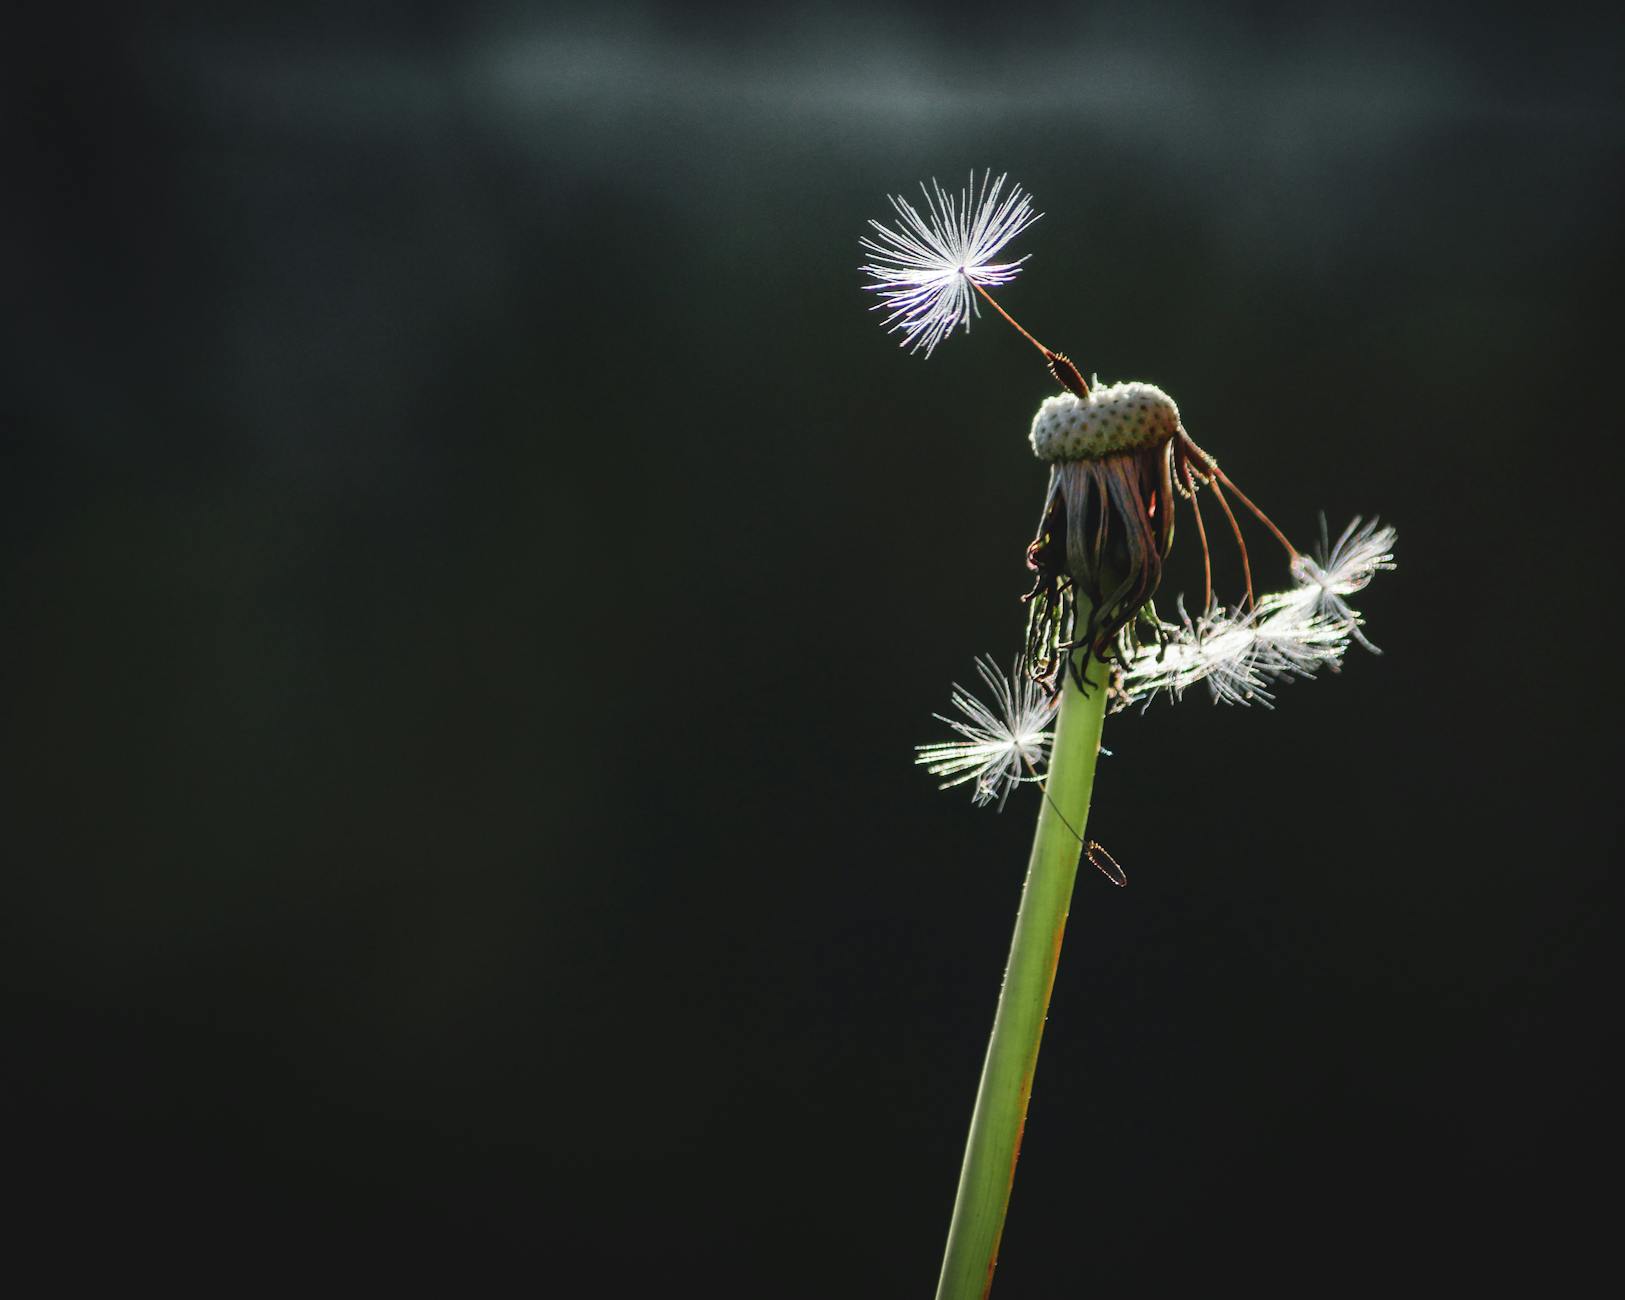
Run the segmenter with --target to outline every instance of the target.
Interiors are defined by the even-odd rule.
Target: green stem
[[[975,1104],[936,1300],[984,1300],[991,1286],[1074,881],[1082,848],[1066,822],[1082,833],[1086,827],[1105,708],[1107,669],[1097,661],[1088,666],[1089,692],[1085,696],[1069,676],[1064,689],[1040,813],[1005,976]]]

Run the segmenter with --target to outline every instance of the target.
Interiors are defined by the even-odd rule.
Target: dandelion
[[[1004,193],[1005,174],[993,181],[989,170],[978,187],[972,171],[969,184],[957,197],[944,191],[934,179],[929,190],[922,184],[926,214],[900,196],[888,196],[898,221],[895,228],[870,219],[876,237],[863,237],[860,242],[872,259],[860,269],[871,278],[865,288],[881,295],[876,310],[890,310],[884,321],[890,332],[903,331],[902,345],[913,351],[923,348],[927,356],[961,323],[968,334],[973,315],[980,314],[973,291],[1012,282],[1027,257],[1008,262],[994,262],[1003,247],[1043,215],[1032,211],[1031,198],[1017,184]]]
[[[988,656],[977,659],[975,668],[991,694],[991,707],[956,682],[950,702],[964,717],[964,721],[934,713],[963,739],[918,745],[916,762],[925,766],[930,774],[947,778],[938,788],[945,789],[974,781],[973,803],[981,806],[996,800],[1001,810],[1011,790],[1024,781],[1036,781],[1048,758],[1057,699],[1045,693],[1018,665],[1008,678]]]
[[[1354,525],[1317,561],[1303,555],[1185,430],[1176,402],[1157,385],[1132,381],[1091,388],[1071,360],[1041,343],[993,299],[986,286],[1008,283],[1025,260],[997,263],[992,260],[1010,239],[1038,218],[1025,191],[987,173],[954,198],[935,182],[926,190],[927,216],[898,196],[890,198],[900,225],[869,223],[879,237],[861,240],[874,259],[862,268],[890,311],[887,327],[904,332],[904,345],[929,352],[961,322],[967,329],[981,297],[1038,349],[1065,392],[1043,401],[1028,433],[1034,453],[1052,466],[1043,511],[1026,559],[1034,573],[1024,656],[1030,673],[1054,692],[1065,672],[1077,673],[1077,649],[1102,661],[1158,590],[1173,537],[1177,501],[1189,501],[1204,559],[1203,619],[1213,643],[1256,647],[1237,659],[1217,658],[1208,674],[1221,697],[1266,698],[1251,687],[1252,677],[1278,661],[1297,673],[1333,660],[1319,650],[1331,622],[1346,626],[1349,635],[1371,649],[1345,599],[1391,561],[1392,531]],[[1280,607],[1269,617],[1213,622],[1212,560],[1197,493],[1209,489],[1229,525],[1240,553],[1247,609],[1262,614],[1254,593],[1250,555],[1226,489],[1282,544],[1299,585],[1290,599],[1307,603],[1311,618],[1295,621]]]
[[[938,1300],[986,1300],[1003,1229],[1016,1159],[1080,853],[1119,885],[1123,871],[1095,840],[1085,840],[1106,704],[1181,696],[1200,683],[1218,703],[1272,705],[1276,683],[1340,668],[1351,642],[1373,649],[1351,600],[1393,562],[1394,529],[1356,519],[1337,540],[1306,556],[1192,438],[1171,395],[1150,382],[1087,383],[1073,362],[1039,342],[988,291],[1013,279],[1023,261],[994,262],[1006,244],[1036,219],[1025,191],[985,173],[980,188],[973,183],[955,198],[932,183],[924,213],[895,197],[896,229],[872,221],[864,271],[904,346],[929,352],[987,303],[1038,350],[1064,391],[1042,401],[1028,431],[1032,451],[1049,469],[1040,523],[1025,555],[1032,573],[1024,647],[1009,679],[987,658],[976,666],[993,699],[988,705],[957,684],[952,699],[960,718],[943,717],[959,738],[919,746],[916,758],[947,787],[971,783],[975,804],[1003,803],[1019,783],[1036,782],[1044,793],[1001,994],[979,1086],[937,1292]],[[1161,620],[1153,606],[1173,543],[1176,515],[1187,507],[1203,561],[1201,613],[1192,619],[1178,597],[1176,622]],[[1251,556],[1232,497],[1284,548],[1292,585],[1259,596]],[[1201,504],[1204,493],[1218,506],[1239,553],[1242,587],[1229,602],[1215,599],[1212,556]]]

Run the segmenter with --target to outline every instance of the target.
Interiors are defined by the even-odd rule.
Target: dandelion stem
[[[1105,707],[1108,669],[1097,661],[1088,664],[1088,695],[1066,673],[1047,780],[1003,984],[976,1099],[937,1292],[937,1300],[983,1300],[990,1289],[1011,1192],[1036,1065],[1080,855],[1080,844],[1071,827],[1086,828]]]

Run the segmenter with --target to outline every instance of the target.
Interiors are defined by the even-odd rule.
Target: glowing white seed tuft
[[[1068,461],[1096,459],[1119,452],[1169,441],[1180,426],[1178,409],[1172,398],[1155,385],[1139,382],[1127,382],[1092,389],[1086,401],[1068,393],[1045,399],[1033,420],[1030,438],[1036,456],[1044,461]]]

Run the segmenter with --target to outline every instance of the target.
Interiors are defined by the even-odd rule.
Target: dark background
[[[1033,261],[1002,300],[1084,370],[1168,387],[1195,436],[1293,536],[1372,511],[1398,526],[1400,566],[1361,602],[1384,656],[1282,691],[1277,712],[1163,705],[1111,720],[1092,828],[1130,871],[1126,892],[1080,876],[998,1279],[1001,1298],[1228,1282],[1294,1295],[1356,1284],[1562,1283],[1605,1257],[1617,1129],[1604,1059],[1617,1044],[1617,368],[1625,202],[1619,32],[1552,10],[1161,5],[1030,10],[511,5],[55,8],[8,41],[4,527],[5,1019],[8,1183],[28,1202],[8,1257],[225,1293],[267,1276],[487,1291],[511,1273],[527,1288],[765,1296],[929,1294],[1036,807],[1027,791],[1001,816],[935,790],[910,757],[976,652],[1012,653],[1043,480],[1024,433],[1051,381],[1013,332],[990,320],[926,360],[901,353],[865,312],[856,239],[889,193],[991,164],[1029,186],[1046,216],[1018,245]],[[1255,534],[1261,577],[1283,580],[1278,554]],[[1187,524],[1175,580],[1197,580]]]

